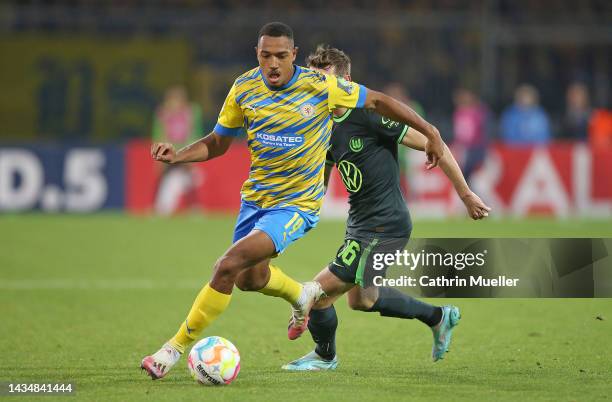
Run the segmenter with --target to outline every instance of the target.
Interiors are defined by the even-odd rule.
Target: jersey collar
[[[293,85],[297,80],[302,69],[298,65],[294,65],[294,73],[290,81],[284,85],[280,87],[271,87],[268,83],[264,75],[262,74],[261,70],[261,68],[259,73],[263,81],[267,88],[273,91],[278,91],[286,89]]]
[[[349,116],[353,109],[347,109],[343,115],[339,116],[332,115],[332,118],[334,122],[339,123],[345,120]]]

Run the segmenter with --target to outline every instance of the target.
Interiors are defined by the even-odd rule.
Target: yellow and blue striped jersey
[[[242,127],[246,130],[251,159],[250,173],[241,190],[243,200],[254,202],[261,208],[293,206],[307,213],[319,214],[324,193],[323,184],[324,165],[332,128],[331,111],[337,107],[358,108],[364,105],[367,91],[365,87],[330,75],[325,75],[296,65],[294,75],[286,85],[276,88],[268,86],[258,67],[243,74],[236,79],[225,101],[214,130],[219,135],[238,136]]]

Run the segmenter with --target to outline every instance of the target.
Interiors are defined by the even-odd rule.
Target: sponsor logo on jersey
[[[397,127],[401,124],[388,118],[383,116],[381,120],[383,126],[387,127],[389,129],[394,129],[392,128]]]
[[[344,91],[349,95],[351,95],[353,91],[354,86],[353,83],[347,82],[344,78],[338,77],[337,80],[337,86]]]
[[[304,141],[304,137],[301,135],[273,134],[262,132],[256,132],[255,139],[264,145],[272,147],[283,148],[293,148],[302,145]]]
[[[300,106],[300,113],[303,117],[308,118],[312,117],[315,113],[315,108],[313,104],[311,103],[306,103]]]
[[[356,165],[351,162],[343,160],[338,164],[338,170],[347,190],[352,193],[355,193],[359,191],[362,185],[362,173]]]
[[[363,143],[363,139],[357,136],[353,136],[349,141],[349,147],[351,151],[356,152],[360,152],[363,148],[364,144]]]

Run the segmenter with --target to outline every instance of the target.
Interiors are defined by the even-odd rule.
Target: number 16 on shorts
[[[339,251],[337,255],[338,259],[340,259],[346,268],[350,268],[354,261],[360,256],[361,248],[360,244],[355,240],[347,239],[343,247]]]

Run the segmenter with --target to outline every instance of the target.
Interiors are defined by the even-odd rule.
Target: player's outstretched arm
[[[428,169],[435,167],[444,153],[445,145],[437,128],[425,120],[407,105],[383,93],[369,89],[368,88],[364,107],[375,111],[379,114],[398,122],[406,124],[414,128],[424,135],[427,139],[425,146],[425,150],[428,160],[427,165]]]
[[[491,210],[469,187],[456,160],[446,145],[445,146],[444,154],[438,163],[440,167],[451,182],[455,190],[465,205],[469,215],[474,219],[481,219],[488,216],[488,214]],[[427,140],[424,135],[415,129],[410,128],[402,140],[402,144],[413,149],[424,151]]]
[[[154,143],[151,148],[151,154],[153,159],[169,164],[207,161],[225,153],[231,144],[234,137],[228,136],[222,136],[213,132],[208,135],[191,144],[184,147],[177,151],[175,150],[173,145],[169,143]]]

